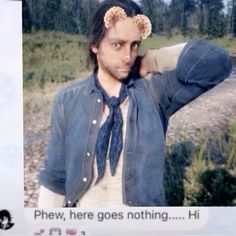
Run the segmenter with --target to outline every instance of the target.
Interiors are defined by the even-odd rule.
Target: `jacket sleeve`
[[[63,105],[63,97],[60,93],[55,100],[52,112],[51,123],[51,138],[48,147],[48,151],[47,158],[44,164],[44,168],[41,172],[39,178],[42,185],[52,191],[59,194],[65,195],[65,179],[66,175],[65,170],[65,154],[64,147],[65,117]]]
[[[179,57],[176,69],[162,73],[154,74],[150,80],[151,89],[154,97],[161,109],[162,114],[167,123],[169,118],[169,117],[182,107],[200,95],[221,82],[230,75],[232,67],[229,55],[227,51],[221,47],[209,41],[203,40],[193,40],[186,44]]]

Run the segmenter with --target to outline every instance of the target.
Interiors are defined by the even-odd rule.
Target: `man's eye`
[[[132,49],[133,50],[137,50],[139,48],[139,44],[138,43],[134,43],[134,45],[133,43],[131,47]]]
[[[119,43],[113,43],[112,46],[117,49],[121,48],[121,44]]]

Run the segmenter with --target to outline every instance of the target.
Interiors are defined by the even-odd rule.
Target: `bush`
[[[168,205],[177,206],[183,205],[188,206],[223,206],[236,205],[236,124],[236,120],[232,120],[227,129],[223,131],[219,131],[214,134],[202,133],[201,141],[199,146],[196,146],[187,140],[175,145],[168,148],[166,158],[166,165],[165,184],[167,201]]]

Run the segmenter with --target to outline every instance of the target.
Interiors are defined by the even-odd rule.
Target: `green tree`
[[[78,28],[79,33],[84,34],[82,35],[86,35],[88,34],[88,30],[91,19],[94,12],[97,7],[98,3],[99,4],[98,0],[81,0],[80,2],[78,16],[79,21]]]
[[[27,0],[23,0],[22,3],[22,10],[23,26],[23,32],[26,33],[30,33],[32,28],[32,21],[30,12],[28,4],[26,1]]]
[[[200,18],[199,27],[199,33],[203,34],[207,34],[210,37],[222,37],[226,32],[226,19],[222,11],[224,7],[223,0],[200,0],[198,1],[199,7],[199,14]]]
[[[232,33],[235,38],[236,36],[236,0],[232,0]]]
[[[152,31],[153,33],[157,33],[161,32],[166,28],[165,13],[167,6],[167,4],[162,0],[141,0],[140,3],[141,8],[145,15],[146,14],[148,16],[152,24]]]
[[[167,8],[165,8],[163,16],[164,16],[164,29],[163,29],[165,34],[166,34],[168,38],[172,37],[171,26],[171,12],[168,6],[165,7]]]
[[[64,20],[61,20],[61,30],[70,33],[80,33],[79,28],[80,21],[79,19],[79,15],[81,3],[81,0],[68,0],[62,2],[61,16],[60,17]]]
[[[40,0],[42,1],[34,0],[27,0],[29,7],[32,20],[32,31],[37,31],[41,29],[42,29],[42,20],[44,9],[44,7],[46,0]]]
[[[224,35],[225,31],[225,20],[222,11],[224,7],[223,0],[213,0],[209,1],[209,8],[208,23],[207,32],[209,36],[214,37],[221,37]]]
[[[187,35],[189,32],[190,31],[188,21],[189,16],[194,12],[196,8],[195,5],[195,1],[193,0],[172,0],[170,4],[171,18],[171,27],[174,28],[178,28],[181,32],[183,35]]]
[[[205,28],[205,24],[206,14],[204,2],[203,0],[198,0],[200,1],[197,1],[199,12],[198,10],[199,14],[199,27],[198,29],[200,34],[204,35],[206,33]]]
[[[45,30],[60,30],[60,28],[62,24],[61,20],[62,18],[60,14],[62,13],[61,11],[61,7],[62,3],[61,0],[47,0],[43,10],[42,24],[42,28]]]

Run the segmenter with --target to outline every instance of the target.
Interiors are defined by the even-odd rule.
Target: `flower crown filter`
[[[111,28],[113,25],[119,21],[126,20],[124,19],[128,16],[127,15],[124,10],[120,7],[111,7],[106,13],[104,17],[104,22],[106,30],[107,29]],[[137,14],[136,16],[132,17],[132,20],[139,30],[142,38],[145,39],[150,35],[151,31],[151,23],[148,17],[142,14]]]

